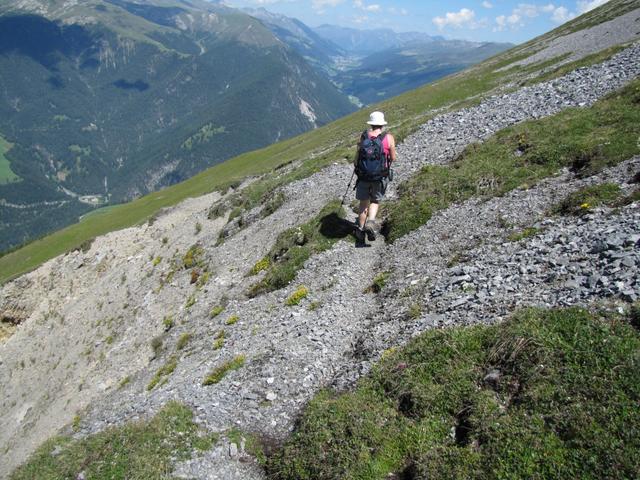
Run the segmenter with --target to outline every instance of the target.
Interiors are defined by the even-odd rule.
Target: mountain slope
[[[344,49],[347,53],[366,56],[377,52],[391,49],[401,47],[408,44],[415,43],[427,44],[433,41],[443,41],[444,39],[439,36],[432,36],[418,32],[405,32],[397,33],[390,29],[379,28],[381,29],[362,30],[325,24],[312,29],[319,35]]]
[[[328,385],[349,386],[385,351],[430,328],[499,321],[521,305],[590,305],[604,300],[622,309],[629,305],[617,282],[639,295],[637,249],[637,201],[633,176],[638,169],[637,102],[640,48],[637,44],[547,82],[534,81],[538,75],[550,75],[549,64],[493,73],[520,58],[514,51],[439,83],[381,104],[399,138],[397,176],[388,198],[411,198],[410,179],[431,173],[453,172],[436,186],[443,195],[460,194],[462,201],[443,205],[438,213],[389,246],[378,240],[370,248],[354,250],[346,225],[333,215],[317,218],[322,206],[342,196],[352,167],[342,160],[366,120],[367,111],[338,122],[342,136],[328,126],[316,133],[327,137],[313,156],[296,153],[301,160],[226,192],[188,200],[142,225],[111,233],[4,286],[0,294],[0,312],[12,334],[0,347],[2,384],[7,387],[0,433],[1,451],[12,454],[0,463],[6,470],[23,459],[34,447],[69,421],[83,435],[155,413],[168,401],[178,399],[193,408],[198,423],[222,435],[217,445],[205,454],[176,464],[176,473],[188,478],[204,478],[212,472],[223,478],[264,478],[249,454],[251,439],[262,436],[284,439],[311,394]],[[572,140],[558,153],[577,154],[609,128],[621,133],[614,146],[594,150],[593,161],[610,160],[611,150],[633,156],[590,175],[561,169],[556,155],[537,155],[569,124],[586,144]],[[248,290],[265,276],[259,269],[293,256],[308,238],[303,233],[310,222],[327,240],[327,249],[309,258],[288,286],[249,300]],[[550,216],[549,209],[569,194],[606,183],[617,185],[628,205],[596,207],[583,216]],[[516,165],[507,173],[527,182],[494,196],[502,176],[493,171],[496,157],[480,148],[480,142],[499,147],[499,159]],[[43,461],[56,465],[66,446],[41,450]],[[481,155],[475,177],[458,179],[473,155]],[[552,175],[535,183],[523,175],[547,166]],[[608,277],[606,282],[577,279],[586,272]],[[508,238],[532,227],[541,229],[517,239]],[[220,233],[235,223],[237,227],[220,243]],[[445,438],[455,424],[448,421],[442,426]],[[226,202],[245,211],[231,215]],[[309,141],[309,133],[287,146]],[[614,264],[623,261],[633,264],[625,270]],[[525,81],[533,83],[522,89],[511,87]],[[78,468],[93,468],[90,461],[80,462]],[[624,85],[628,88],[594,103]],[[380,478],[399,472],[389,468]],[[221,380],[207,385],[204,377]]]
[[[325,69],[333,63],[332,57],[342,56],[345,55],[345,51],[335,43],[317,34],[315,31],[296,19],[277,14],[272,13],[262,8],[258,9],[243,9],[250,15],[259,19],[284,43],[292,47],[300,54],[307,59],[318,68]]]
[[[116,0],[77,3],[26,1],[0,3],[0,115],[0,135],[14,146],[6,153],[12,170],[22,180],[0,185],[2,217],[0,250],[64,225],[94,205],[121,202],[192,176],[202,169],[236,155],[300,133],[350,112],[354,107],[328,81],[311,69],[300,56],[286,47],[258,21],[241,12],[206,2],[131,2]]]
[[[366,105],[391,97],[454,73],[506,50],[514,45],[508,44],[471,42],[451,40],[433,40],[427,43],[407,43],[403,46],[391,48],[373,53],[358,61],[355,66],[338,71],[333,78],[343,91],[357,98]]]

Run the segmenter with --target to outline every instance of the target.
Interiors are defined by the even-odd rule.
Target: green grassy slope
[[[5,138],[0,137],[0,184],[15,181],[21,178],[18,176],[11,170],[9,160],[5,157],[5,153],[11,148],[11,144],[4,139]]]
[[[518,313],[506,324],[434,330],[425,333],[400,350],[389,351],[368,377],[363,379],[355,391],[341,395],[326,391],[312,400],[289,441],[269,462],[270,478],[303,480],[409,478],[474,479],[637,478],[640,466],[637,452],[640,447],[640,412],[636,406],[640,397],[639,332],[629,323],[637,323],[637,310],[627,319],[608,314],[603,318],[579,309],[558,310],[526,310]]]
[[[161,208],[173,205],[187,198],[205,194],[232,181],[251,176],[267,174],[265,178],[253,185],[253,203],[260,200],[259,193],[291,179],[292,175],[282,177],[274,170],[279,166],[300,160],[302,167],[293,177],[307,175],[323,166],[351,155],[358,134],[365,125],[369,110],[382,109],[390,120],[390,129],[399,141],[429,119],[433,110],[445,107],[455,109],[479,101],[482,96],[503,83],[506,79],[513,80],[536,71],[540,66],[515,67],[497,71],[528,55],[522,52],[522,47],[517,47],[464,71],[375,105],[368,110],[354,113],[316,130],[262,149],[241,155],[209,169],[184,182],[145,196],[133,202],[112,208],[97,215],[88,216],[78,223],[27,245],[0,258],[0,283],[33,269],[45,261],[74,248],[93,237],[143,222]],[[599,8],[572,22],[581,22],[598,15]],[[594,57],[593,61],[603,61],[601,57]],[[527,47],[535,45],[533,40]]]

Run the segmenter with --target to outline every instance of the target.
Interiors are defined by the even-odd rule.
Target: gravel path
[[[347,386],[366,371],[382,350],[434,326],[498,321],[516,306],[532,304],[587,304],[595,299],[640,296],[638,277],[638,204],[614,212],[604,209],[584,217],[542,220],[544,210],[561,194],[578,188],[585,182],[609,179],[624,186],[638,166],[637,157],[595,178],[578,181],[565,172],[527,191],[521,190],[483,203],[473,200],[441,212],[424,226],[389,247],[380,239],[369,248],[355,250],[351,239],[340,240],[332,249],[311,258],[289,287],[250,300],[243,295],[256,279],[245,274],[265,254],[281,231],[309,220],[328,200],[341,197],[352,168],[337,164],[284,188],[286,203],[272,215],[256,220],[218,246],[214,245],[225,220],[205,220],[210,201],[192,200],[193,209],[186,215],[178,208],[168,211],[152,225],[130,229],[100,238],[87,253],[79,252],[54,260],[19,281],[29,283],[32,294],[61,299],[40,307],[8,343],[0,347],[0,364],[12,366],[0,370],[0,381],[16,390],[2,400],[7,413],[1,420],[0,447],[16,448],[17,457],[0,463],[11,466],[22,459],[41,435],[68,422],[76,409],[90,407],[82,413],[81,435],[154,413],[170,399],[178,399],[194,409],[197,421],[220,433],[232,427],[279,439],[287,434],[305,402],[324,385]],[[550,115],[568,107],[586,106],[640,74],[640,47],[637,43],[605,63],[577,71],[556,80],[487,99],[479,105],[434,118],[398,146],[397,184],[427,164],[446,164],[466,146],[519,121]],[[20,368],[11,362],[30,334],[40,336],[30,349],[38,366],[48,364],[45,333],[53,331],[68,339],[57,347],[73,349],[73,357],[57,351],[63,366],[77,356],[81,365],[67,367],[65,399],[74,396],[69,411],[48,410],[44,392],[37,393],[37,383],[58,369]],[[217,479],[257,479],[263,476],[242,449],[225,438],[215,449],[176,468],[182,478]],[[177,270],[162,288],[158,280],[172,269],[169,259],[177,260],[196,241],[204,248],[203,258],[211,267],[212,279],[199,290],[191,284],[189,270]],[[192,340],[178,355],[178,367],[165,383],[148,392],[146,387],[154,374],[175,351],[174,344],[181,333],[191,333]],[[202,386],[202,378],[223,361],[246,354],[245,366],[227,375],[218,385]],[[518,228],[538,224],[541,233],[523,242],[506,242],[508,230],[497,224],[504,221]],[[164,335],[164,350],[155,355],[149,346],[152,337],[163,333],[162,319],[171,313],[176,326]],[[383,296],[365,292],[377,273],[392,272]],[[111,341],[95,339],[95,318],[103,318],[117,337]],[[285,307],[285,299],[301,284],[311,292],[299,306]],[[28,411],[11,401],[19,399],[27,380],[36,385],[28,394],[36,399]],[[212,320],[208,312],[226,297],[230,299],[225,312]],[[216,351],[212,345],[215,334],[223,328],[226,334],[224,347]],[[60,323],[44,315],[51,310],[68,320]],[[30,446],[18,452],[17,442],[28,435]],[[37,430],[44,418],[54,418],[45,429]],[[224,325],[231,314],[239,316],[236,324]],[[3,301],[17,284],[3,288]],[[421,310],[411,318],[409,311],[415,303]],[[131,380],[123,387],[117,385],[126,374]],[[453,254],[465,257],[451,265]],[[194,232],[191,226],[200,223],[203,230]],[[151,266],[159,254],[165,259]],[[17,300],[15,309],[27,308]]]

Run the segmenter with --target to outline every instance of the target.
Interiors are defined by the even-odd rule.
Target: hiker
[[[380,229],[376,221],[379,205],[385,193],[387,185],[390,179],[390,166],[396,159],[395,140],[392,134],[382,131],[387,124],[383,112],[375,111],[370,114],[367,124],[371,127],[362,133],[358,143],[356,156],[354,161],[355,171],[358,177],[356,185],[356,199],[360,200],[358,223],[355,232],[358,246],[365,246],[365,233],[368,241],[374,241]]]

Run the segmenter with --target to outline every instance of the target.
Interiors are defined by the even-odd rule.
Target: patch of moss
[[[266,270],[270,265],[270,261],[269,257],[264,257],[255,264],[250,271],[250,275],[256,275],[262,271]]]
[[[607,183],[596,185],[582,188],[569,194],[560,202],[551,209],[552,213],[563,215],[582,215],[590,212],[594,208],[603,205],[613,205],[617,199],[621,196],[621,189],[617,184]]]
[[[206,386],[216,384],[220,382],[230,371],[237,370],[244,366],[246,359],[245,355],[238,355],[232,359],[225,362],[213,370],[205,377],[203,381],[203,385]]]
[[[226,325],[233,325],[238,322],[239,318],[237,315],[231,315],[225,322]]]
[[[308,296],[309,290],[304,286],[299,286],[287,299],[285,303],[288,306],[294,306],[299,304],[302,300]]]
[[[385,285],[389,272],[380,272],[375,276],[371,285],[365,289],[364,293],[377,293],[381,292]]]
[[[165,381],[168,376],[171,375],[177,366],[177,357],[173,354],[162,367],[160,367],[150,382],[147,386],[147,390],[151,390],[157,386],[161,381]]]
[[[512,242],[518,242],[525,239],[532,237],[536,235],[540,232],[540,229],[535,227],[528,227],[520,231],[513,233],[509,235],[508,240]]]

